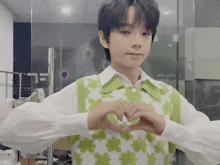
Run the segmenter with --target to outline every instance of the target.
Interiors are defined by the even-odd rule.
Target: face
[[[100,36],[100,41],[101,43],[104,47],[109,49],[111,56],[111,65],[115,67],[132,68],[136,68],[140,66],[145,59],[149,53],[151,45],[152,39],[152,33],[146,30],[143,24],[139,24],[139,22],[138,21],[135,25],[134,23],[135,17],[135,7],[132,6],[128,9],[126,26],[111,32],[108,44],[105,39],[101,37]]]

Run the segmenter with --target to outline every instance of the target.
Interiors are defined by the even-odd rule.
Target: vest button
[[[132,88],[132,92],[135,93],[137,91],[136,88]]]

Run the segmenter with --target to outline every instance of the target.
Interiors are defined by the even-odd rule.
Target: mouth
[[[142,55],[144,54],[134,53],[126,53],[129,55]]]

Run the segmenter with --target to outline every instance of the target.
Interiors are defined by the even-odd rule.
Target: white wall
[[[219,80],[220,78],[220,72],[219,74],[220,66],[220,28],[186,28],[185,33],[185,43],[186,61],[185,74],[186,80],[202,79],[206,79]]]
[[[0,0],[0,70],[3,71],[8,71],[13,72],[13,17],[9,10],[4,6]],[[5,79],[5,75],[4,73],[0,73],[0,114],[1,116],[4,111],[5,102],[6,96],[6,87],[5,89],[6,84]],[[13,96],[12,92],[14,91],[12,89],[13,83],[12,81],[13,75],[9,75],[8,78],[8,86],[9,84],[8,91],[8,98],[12,98]]]

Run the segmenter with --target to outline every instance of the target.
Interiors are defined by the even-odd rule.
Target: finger
[[[118,106],[118,105],[123,103],[123,100],[114,100],[116,101],[105,102],[107,103],[109,107],[114,107]]]
[[[142,130],[147,132],[151,132],[154,133],[155,131],[154,127],[153,127],[150,125],[144,124],[143,122],[139,121],[139,123],[130,125],[126,127],[123,129],[122,130],[123,133],[127,133],[133,131]]]
[[[135,106],[130,110],[130,111],[128,115],[128,118],[126,119],[129,119],[133,117],[133,116],[139,112],[143,111],[142,110]],[[136,119],[136,118],[135,117],[135,119]]]
[[[123,119],[124,114],[125,112],[125,108],[123,100],[114,100],[116,101],[109,102],[109,108],[116,108],[117,112],[115,110],[114,112],[117,116],[118,120],[122,121]],[[109,111],[107,113],[111,112],[113,111]]]
[[[135,113],[131,116],[127,118],[128,123],[129,122],[138,118],[143,117],[145,118],[146,117],[146,113],[148,112],[146,112],[142,110],[143,111],[134,111],[137,113]]]
[[[117,118],[122,121],[123,119],[123,117],[125,113],[125,108],[123,100],[122,102],[118,104],[117,108],[120,114],[120,118]]]
[[[123,100],[116,100],[111,102],[115,103],[114,104],[114,106],[117,106],[119,104],[124,105],[124,104]]]
[[[126,117],[127,119],[128,120],[134,116],[136,114],[141,111],[143,111],[140,107],[135,104],[133,104],[130,108],[128,112]]]
[[[131,132],[137,130],[143,130],[141,123],[140,122],[136,124],[129,125],[121,130],[123,131],[121,132],[126,133]]]
[[[135,105],[133,102],[130,102],[125,108],[126,110],[125,111],[126,117],[130,117],[133,109],[134,109]]]
[[[115,113],[118,119],[118,120],[122,121],[123,119],[123,115],[124,115],[123,111],[118,110],[118,108],[116,107],[110,107],[112,108],[108,108],[107,113],[107,114],[111,113]]]
[[[120,125],[112,123],[113,122],[107,121],[106,124],[106,128],[107,128],[114,131],[119,132],[117,133],[122,133],[122,129]]]

